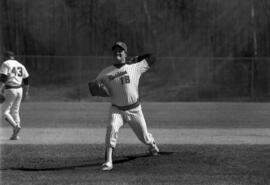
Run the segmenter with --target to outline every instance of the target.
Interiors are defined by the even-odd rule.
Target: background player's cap
[[[14,58],[15,56],[14,52],[10,51],[5,51],[3,54],[3,55],[5,59]]]
[[[113,50],[117,47],[119,47],[123,49],[123,51],[124,49],[126,53],[127,51],[127,45],[123,42],[119,41],[117,42],[113,45],[112,50]]]

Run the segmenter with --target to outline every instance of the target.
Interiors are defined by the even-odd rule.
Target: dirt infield
[[[29,144],[23,145],[15,145],[5,144],[1,146],[2,151],[0,176],[1,174],[1,184],[6,185],[75,185],[140,185],[144,184],[155,185],[177,185],[181,184],[188,185],[270,185],[270,145],[159,145],[161,151],[159,156],[150,156],[146,154],[146,146],[133,144],[132,145],[124,144],[118,145],[117,149],[114,154],[114,169],[109,172],[101,172],[101,165],[104,160],[104,146],[96,144],[69,144],[47,145],[48,144],[34,145]]]
[[[153,128],[155,129],[150,129],[151,133],[155,136],[157,143],[164,144],[223,144],[270,144],[270,129],[159,129]],[[106,130],[101,128],[91,128],[87,129],[79,128],[28,128],[22,129],[20,134],[21,140],[17,141],[12,141],[8,140],[11,133],[11,128],[0,128],[0,144],[100,144],[104,143],[104,139]],[[128,144],[138,144],[140,143],[131,129],[125,128],[120,130],[119,143]]]

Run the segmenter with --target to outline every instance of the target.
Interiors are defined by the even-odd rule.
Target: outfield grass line
[[[232,102],[166,102],[143,102],[143,110],[147,124],[150,128],[176,128],[180,129],[185,128],[270,128],[270,116],[269,111],[270,107],[270,103]],[[108,124],[108,115],[110,104],[103,102],[28,102],[22,104],[21,115],[21,125],[25,128],[85,128],[105,128]],[[2,120],[0,127],[6,127],[10,125],[6,121]]]
[[[259,144],[270,144],[270,128],[260,129],[242,129],[173,129],[162,129],[150,128],[149,132],[153,134],[158,144]],[[20,134],[21,139],[18,141],[9,141],[8,139],[11,133],[12,132],[10,128],[0,128],[0,144],[70,144],[103,144],[106,131],[106,128],[91,128],[87,129],[83,128],[36,128],[23,128]],[[140,142],[130,128],[124,128],[120,130],[118,143],[133,144],[139,144]]]

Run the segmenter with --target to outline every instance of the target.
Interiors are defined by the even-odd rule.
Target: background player
[[[20,117],[19,113],[20,111],[20,106],[22,99],[28,98],[29,84],[29,75],[24,65],[15,60],[15,56],[13,52],[9,51],[4,53],[4,58],[5,60],[1,66],[0,71],[0,93],[5,96],[5,100],[2,106],[3,114],[5,119],[13,128],[13,133],[10,140],[15,140],[19,139],[18,134],[21,128]],[[23,83],[24,85],[22,89]]]
[[[111,99],[112,105],[110,109],[109,116],[109,123],[107,130],[105,141],[106,146],[105,157],[105,162],[102,167],[102,170],[111,170],[113,166],[112,156],[113,150],[116,146],[118,135],[119,129],[127,122],[131,127],[140,141],[149,146],[149,152],[154,155],[158,154],[159,150],[152,135],[148,131],[140,103],[138,89],[140,76],[149,69],[151,65],[155,62],[155,58],[151,54],[146,54],[142,56],[137,57],[132,61],[127,61],[127,47],[125,43],[121,42],[117,42],[113,45],[112,49],[115,60],[114,64],[102,70],[94,82],[91,83],[93,87],[95,83],[101,86],[105,86]],[[93,96],[96,93],[91,92]]]

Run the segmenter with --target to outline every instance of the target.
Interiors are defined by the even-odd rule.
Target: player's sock
[[[105,171],[111,170],[113,167],[112,159],[113,149],[112,147],[106,147],[105,152],[105,163],[102,164],[102,170]]]
[[[113,148],[111,147],[106,147],[105,154],[105,161],[107,162],[111,162],[112,164],[112,160]]]

